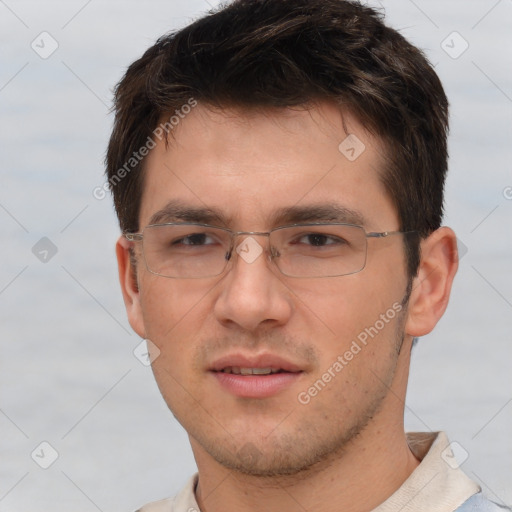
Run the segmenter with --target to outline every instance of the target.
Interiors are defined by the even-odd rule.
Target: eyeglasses
[[[217,276],[224,272],[232,260],[234,251],[248,263],[253,263],[264,251],[269,261],[273,261],[281,273],[289,277],[303,278],[334,277],[358,273],[365,267],[367,256],[367,238],[379,239],[398,234],[415,233],[402,231],[366,232],[362,226],[339,223],[327,223],[300,224],[278,227],[268,232],[237,232],[220,227],[203,224],[181,223],[149,224],[139,233],[123,233],[127,239],[134,242],[141,241],[144,260],[148,271],[159,276],[171,278],[205,278]],[[269,241],[269,249],[265,251],[255,237],[267,237]],[[236,240],[243,235],[247,236],[236,246]]]

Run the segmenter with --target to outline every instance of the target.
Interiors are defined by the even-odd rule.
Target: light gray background
[[[103,158],[113,118],[108,112],[113,88],[127,66],[163,33],[182,26],[210,7],[205,0],[131,1],[42,1],[0,0],[0,225],[2,236],[0,275],[1,354],[0,365],[0,511],[130,511],[148,501],[174,494],[196,470],[186,435],[169,412],[159,394],[150,371],[132,355],[140,340],[129,329],[118,285],[113,249],[118,230],[110,199],[95,200],[92,189],[103,184]],[[512,0],[384,0],[388,22],[426,51],[443,81],[452,104],[450,173],[446,191],[446,223],[454,228],[466,248],[448,310],[434,333],[422,339],[413,356],[406,422],[407,430],[446,430],[456,445],[465,470],[494,501],[512,503],[512,387],[511,383],[512,323],[511,221],[512,209],[511,136],[512,126]],[[30,456],[44,440],[58,452],[58,459],[45,471]],[[40,48],[42,31],[48,31],[60,46],[45,60],[30,47],[33,40]],[[59,251],[45,263],[34,255],[31,248],[43,237],[48,237]],[[36,460],[49,462],[50,450],[44,446],[35,451]],[[458,57],[467,40],[469,48]]]

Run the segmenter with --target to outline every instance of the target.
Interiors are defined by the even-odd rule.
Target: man
[[[146,505],[141,511],[297,511],[459,511],[501,509],[482,496],[480,488],[451,463],[449,442],[443,433],[405,433],[402,425],[412,340],[431,331],[445,311],[458,262],[454,231],[441,225],[446,167],[447,100],[438,78],[422,53],[385,25],[375,10],[344,0],[238,0],[159,41],[129,68],[115,92],[115,123],[107,154],[108,176],[123,234],[116,245],[120,279],[130,324],[147,341],[155,378],[171,411],[188,433],[199,471],[177,497]]]

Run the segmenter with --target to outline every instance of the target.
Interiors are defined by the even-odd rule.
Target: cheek
[[[338,290],[327,290],[309,301],[308,306],[322,321],[317,320],[313,314],[308,313],[312,323],[308,330],[313,333],[312,340],[319,356],[318,365],[306,386],[314,386],[320,379],[321,397],[316,403],[320,409],[327,403],[336,402],[341,416],[357,410],[364,404],[383,394],[390,385],[397,356],[397,348],[400,344],[401,318],[401,287],[375,287],[369,290],[362,287],[348,287],[342,291]]]
[[[333,280],[296,290],[299,305],[297,313],[305,327],[300,331],[309,333],[319,356],[319,366],[318,371],[322,372],[331,367],[340,355],[352,367],[351,371],[359,372],[365,369],[352,362],[356,360],[373,367],[383,360],[388,360],[396,345],[397,329],[397,319],[402,308],[400,304],[405,290],[405,278],[391,281],[380,273],[380,277],[376,273],[368,272],[342,277],[338,280]]]
[[[190,394],[193,390],[194,403],[202,397],[196,381],[198,374],[193,365],[199,337],[206,320],[207,311],[212,309],[209,289],[191,281],[187,282],[152,276],[141,284],[141,301],[146,337],[158,347],[159,352],[152,365],[153,372],[158,386],[169,407],[179,410],[183,407],[190,407]]]
[[[186,282],[151,275],[141,282],[140,293],[140,298],[146,336],[164,352],[179,352],[182,348],[190,345],[188,341],[196,335],[204,320],[210,301],[209,288],[202,283],[201,285],[191,280]]]
[[[295,287],[294,292],[298,299],[297,304],[297,313],[301,316],[308,318],[311,326],[315,324],[318,334],[322,333],[341,340],[346,340],[348,335],[356,334],[379,319],[380,315],[385,313],[396,302],[400,302],[405,290],[405,280],[396,279],[392,282],[382,275],[373,275],[365,270],[365,276],[361,273],[323,281],[319,280],[315,285]]]

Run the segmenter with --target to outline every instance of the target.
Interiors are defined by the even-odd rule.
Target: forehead
[[[166,204],[179,202],[181,206],[214,210],[231,223],[240,222],[247,229],[266,229],[271,218],[275,218],[276,211],[300,207],[307,210],[308,205],[316,207],[326,204],[352,211],[370,219],[389,209],[392,216],[394,211],[379,177],[384,165],[383,151],[380,142],[365,129],[353,115],[327,103],[319,104],[309,108],[295,108],[243,111],[234,109],[214,110],[200,104],[181,117],[178,124],[175,118],[167,145],[159,140],[146,159],[144,185],[140,218],[141,225],[147,225]]]

